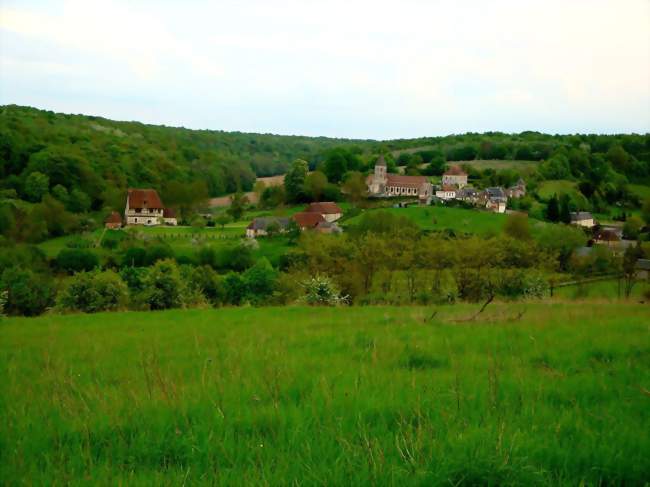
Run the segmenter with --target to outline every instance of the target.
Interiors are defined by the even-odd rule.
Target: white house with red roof
[[[140,225],[151,226],[163,224],[164,219],[164,206],[156,190],[152,189],[128,189],[124,220],[127,225]]]

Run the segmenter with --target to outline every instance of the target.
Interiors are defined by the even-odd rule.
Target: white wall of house
[[[456,191],[451,191],[440,190],[436,191],[436,197],[437,197],[444,200],[450,200],[454,199],[456,195]]]
[[[443,175],[442,180],[442,185],[453,185],[457,186],[461,188],[467,185],[468,175]]]
[[[594,226],[595,224],[593,218],[591,219],[578,220],[571,223],[573,223],[573,224],[584,227],[590,228]]]

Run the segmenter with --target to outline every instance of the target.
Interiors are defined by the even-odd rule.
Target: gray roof
[[[571,217],[571,221],[579,221],[593,219],[592,213],[588,212],[571,212],[570,217]]]
[[[492,187],[490,188],[486,188],[486,191],[489,198],[506,198],[506,195],[502,187]]]
[[[248,226],[249,229],[258,230],[266,230],[268,226],[272,224],[276,224],[282,229],[286,228],[289,223],[289,218],[283,217],[258,217],[253,220]]]

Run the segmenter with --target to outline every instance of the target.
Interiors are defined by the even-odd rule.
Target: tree
[[[636,264],[638,259],[643,257],[644,254],[639,241],[636,246],[630,246],[626,248],[623,258],[622,269],[625,282],[625,297],[629,298],[634,285],[636,282]]]
[[[301,159],[296,159],[285,176],[284,180],[284,184],[287,201],[294,203],[305,201],[306,197],[305,190],[305,183],[308,172],[308,163]]]
[[[181,307],[185,304],[186,290],[186,285],[181,276],[177,265],[172,259],[159,261],[152,267],[149,270],[143,281],[143,289],[142,294],[143,302],[153,310],[175,308]]]
[[[216,216],[215,221],[215,223],[219,225],[221,227],[222,231],[227,223],[228,224],[231,220],[230,216],[226,213],[220,213]]]
[[[260,304],[273,293],[277,277],[277,273],[266,258],[263,257],[257,261],[255,265],[250,268],[243,273],[242,278],[246,287],[248,298],[253,304]]]
[[[75,188],[70,194],[68,200],[68,209],[74,213],[83,213],[89,211],[91,206],[91,200],[89,196],[84,192],[80,190]]]
[[[38,315],[44,312],[53,302],[55,293],[54,288],[50,280],[43,276],[39,275],[28,269],[15,267],[11,267],[4,270],[0,278],[0,290],[7,292],[6,299],[5,310],[8,314],[30,316]]]
[[[237,192],[231,196],[230,201],[230,206],[227,211],[227,212],[235,222],[243,218],[246,208],[246,206],[249,202],[247,196],[241,192]]]
[[[340,150],[332,150],[327,154],[324,165],[324,171],[329,181],[336,183],[340,182],[343,178],[344,174],[348,171],[348,164],[344,153]]]
[[[363,174],[359,172],[351,172],[346,175],[346,177],[342,190],[349,201],[356,206],[366,198],[367,194],[367,186]]]
[[[327,176],[320,171],[314,171],[306,177],[305,184],[305,190],[312,200],[316,201],[320,201],[324,191],[328,183]]]
[[[57,268],[70,274],[77,272],[87,271],[91,271],[99,265],[99,259],[95,253],[86,249],[64,249],[60,251],[55,260],[55,264]]]
[[[126,306],[128,293],[128,288],[119,275],[112,271],[97,273],[80,272],[76,274],[69,280],[58,301],[60,307],[65,310],[78,311],[89,313],[111,310],[116,310]]]
[[[571,199],[568,194],[564,194],[560,197],[559,204],[559,221],[566,224],[571,224]]]
[[[641,215],[646,224],[650,226],[650,198],[647,198],[643,203],[641,210]]]
[[[554,222],[558,222],[560,219],[560,210],[557,196],[555,193],[549,200],[546,211],[546,217],[549,221]]]
[[[643,220],[639,217],[634,215],[627,218],[623,226],[623,238],[631,240],[636,240],[639,236],[640,232],[643,227]]]
[[[41,172],[35,171],[28,175],[25,181],[25,193],[29,200],[35,202],[39,202],[49,189],[49,177]]]
[[[513,213],[508,216],[503,229],[505,234],[514,239],[527,241],[531,239],[528,218],[527,214],[519,213]]]

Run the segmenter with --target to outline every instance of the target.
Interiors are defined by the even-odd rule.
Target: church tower
[[[375,184],[385,186],[387,179],[387,165],[383,155],[380,155],[376,163],[375,167],[374,180]]]

